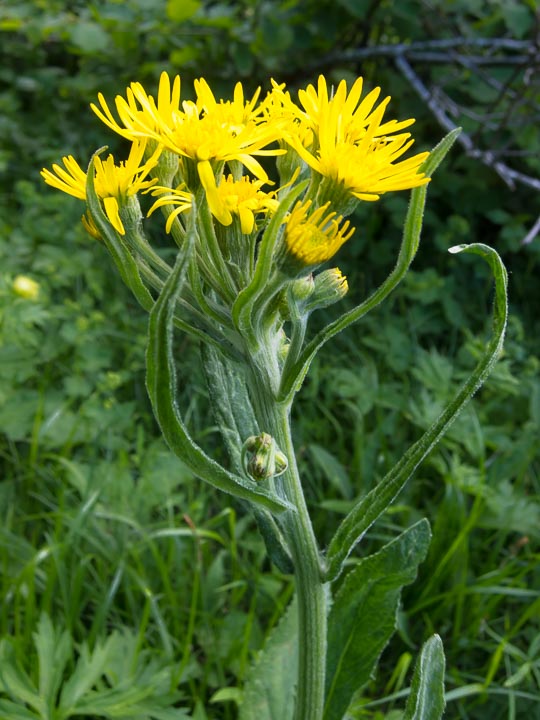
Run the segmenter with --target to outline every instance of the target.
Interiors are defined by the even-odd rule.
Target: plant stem
[[[326,593],[322,579],[321,558],[309,515],[297,467],[290,429],[290,409],[288,405],[278,403],[267,396],[262,404],[261,428],[270,433],[289,460],[288,470],[276,481],[282,486],[275,488],[297,507],[297,513],[289,512],[280,516],[281,523],[294,564],[298,610],[298,646],[299,660],[295,720],[322,720],[324,705],[327,625]],[[261,393],[259,389],[258,400],[262,400]]]

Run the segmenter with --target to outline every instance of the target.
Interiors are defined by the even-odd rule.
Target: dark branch
[[[463,131],[458,138],[458,142],[463,146],[470,157],[478,159],[497,173],[510,188],[514,189],[517,183],[523,184],[540,191],[540,179],[526,175],[515,170],[499,160],[494,152],[481,150],[474,143],[471,137]],[[395,56],[395,64],[414,89],[429,108],[441,126],[447,131],[454,130],[458,126],[450,117],[447,112],[437,100],[434,94],[430,92],[404,56],[399,54]]]

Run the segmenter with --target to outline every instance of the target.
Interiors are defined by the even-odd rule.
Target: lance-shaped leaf
[[[383,301],[398,285],[406,273],[417,251],[419,244],[427,189],[426,185],[413,189],[405,222],[402,242],[395,268],[381,285],[369,298],[321,330],[304,349],[294,364],[285,367],[280,392],[280,399],[289,402],[302,385],[313,359],[320,348],[330,339],[350,325],[356,322]],[[449,133],[432,151],[420,170],[430,177],[449,151],[460,131],[459,128]]]
[[[493,328],[492,336],[481,359],[468,379],[439,417],[424,434],[404,455],[396,465],[351,511],[343,520],[329,546],[327,557],[327,579],[335,579],[341,571],[344,561],[369,528],[392,502],[417,467],[443,435],[490,373],[502,350],[507,318],[507,272],[497,252],[488,246],[482,244],[459,245],[449,250],[453,253],[464,252],[479,254],[487,260],[491,267],[495,280],[495,294]]]
[[[384,648],[393,634],[396,626],[396,617],[402,587],[414,581],[418,566],[426,556],[431,536],[428,520],[421,520],[376,553],[362,560],[346,577],[334,600],[328,620],[328,642],[326,676],[326,692],[324,720],[341,720],[354,694],[368,683]]]
[[[278,512],[293,508],[290,504],[282,500],[274,493],[240,476],[229,472],[206,454],[193,440],[184,423],[176,401],[177,380],[173,352],[173,322],[175,305],[185,279],[196,236],[194,211],[184,245],[179,252],[175,265],[163,289],[150,314],[147,354],[147,388],[158,423],[169,446],[188,466],[199,477],[219,489],[262,506],[274,512]]]
[[[121,236],[113,227],[105,214],[95,189],[95,175],[94,166],[96,157],[108,148],[104,147],[95,152],[88,165],[86,188],[87,206],[92,219],[115,263],[125,284],[130,288],[137,300],[144,309],[149,310],[153,305],[153,299],[141,278],[137,264]]]
[[[445,706],[444,685],[445,660],[442,642],[438,635],[433,635],[424,645],[416,665],[411,688],[403,720],[438,720],[442,718]]]

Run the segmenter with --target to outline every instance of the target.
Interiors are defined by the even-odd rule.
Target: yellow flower
[[[97,94],[101,108],[91,102],[90,107],[100,119],[114,131],[122,136],[132,140],[146,136],[156,137],[163,127],[168,128],[172,127],[176,116],[180,112],[181,80],[179,76],[175,77],[171,87],[170,77],[164,72],[160,75],[157,103],[152,96],[148,95],[140,83],[132,83],[126,90],[127,100],[118,95],[115,99],[116,109],[123,125],[119,124],[114,118],[102,93]]]
[[[287,253],[304,266],[314,266],[329,260],[352,235],[354,230],[348,221],[341,225],[343,218],[334,212],[327,212],[331,202],[328,202],[310,214],[311,200],[304,202],[298,202],[293,209],[286,222],[284,237]]]
[[[168,76],[164,73],[161,77],[157,104],[138,84],[132,84],[127,92],[127,101],[117,95],[115,103],[122,125],[115,120],[102,95],[99,96],[101,110],[92,104],[93,111],[110,127],[121,135],[134,139],[138,137],[151,138],[169,150],[195,163],[200,181],[207,193],[215,195],[217,185],[215,175],[223,162],[240,161],[260,180],[267,182],[269,178],[255,156],[276,155],[284,151],[278,148],[268,149],[269,145],[278,139],[281,133],[279,125],[262,116],[262,107],[257,107],[258,90],[250,100],[246,101],[241,83],[237,83],[232,100],[218,102],[204,78],[194,82],[197,95],[196,101],[184,101],[180,110],[180,79],[176,77],[171,91]]]
[[[242,233],[249,234],[253,231],[256,214],[276,210],[279,204],[273,195],[259,190],[264,183],[259,180],[251,180],[245,176],[236,182],[231,174],[222,179],[216,191],[214,208],[210,205],[211,211],[223,225],[230,225],[232,221],[232,214],[238,214]]]
[[[150,171],[157,165],[157,157],[161,151],[160,147],[146,163],[142,164],[146,144],[146,140],[133,142],[128,159],[115,166],[113,155],[109,155],[105,161],[97,156],[95,160],[95,187],[98,197],[102,199],[106,215],[113,226],[121,235],[126,233],[119,214],[120,205],[125,203],[132,196],[141,190],[147,189],[155,183],[156,179],[146,179]],[[47,184],[79,199],[86,200],[86,185],[87,175],[72,156],[63,157],[64,168],[58,165],[52,165],[54,173],[47,169],[42,169],[41,174]]]
[[[169,205],[178,206],[168,217],[166,223],[166,232],[170,233],[175,218],[184,211],[191,209],[192,205],[192,194],[183,190],[182,191],[181,187],[174,189],[162,186],[157,186],[152,189],[152,196],[161,196],[154,203],[147,214],[148,218],[157,208]]]
[[[40,289],[39,283],[24,275],[17,275],[12,284],[12,289],[15,294],[24,299],[30,300],[34,300],[38,298]]]
[[[310,145],[294,131],[286,138],[306,163],[326,180],[326,193],[331,197],[333,191],[344,191],[359,199],[370,201],[378,200],[381,194],[390,191],[414,188],[430,181],[418,169],[428,156],[428,152],[420,153],[408,159],[397,162],[413,144],[409,133],[396,133],[414,123],[413,119],[383,121],[383,116],[390,99],[386,98],[377,105],[380,88],[376,88],[361,100],[363,82],[361,78],[356,81],[348,94],[345,81],[340,82],[334,96],[329,95],[325,78],[320,76],[317,89],[311,85],[299,92],[299,99],[303,109],[297,107],[296,114],[299,124],[309,126],[313,133],[313,143]],[[282,103],[294,113],[294,104],[282,90]],[[274,92],[279,92],[275,85]]]

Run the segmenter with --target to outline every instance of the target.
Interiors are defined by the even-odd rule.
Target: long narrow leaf
[[[467,252],[478,254],[484,257],[490,265],[494,275],[496,285],[494,309],[493,333],[482,358],[468,379],[453,400],[425,433],[405,454],[397,464],[372,491],[365,496],[343,520],[330,544],[327,557],[328,567],[328,580],[339,576],[344,561],[369,528],[390,504],[403,487],[416,468],[446,431],[490,373],[502,350],[507,318],[507,275],[504,265],[495,250],[483,244],[459,245],[449,250],[454,253]]]
[[[185,280],[196,235],[193,216],[186,238],[185,245],[178,254],[174,268],[150,314],[149,323],[149,335],[147,351],[147,387],[155,415],[165,438],[170,447],[190,468],[199,477],[219,489],[236,496],[263,506],[274,512],[279,512],[291,507],[287,502],[283,501],[270,491],[226,470],[206,454],[192,439],[184,423],[175,399],[177,387],[173,350],[173,335],[172,331],[175,303]]]

